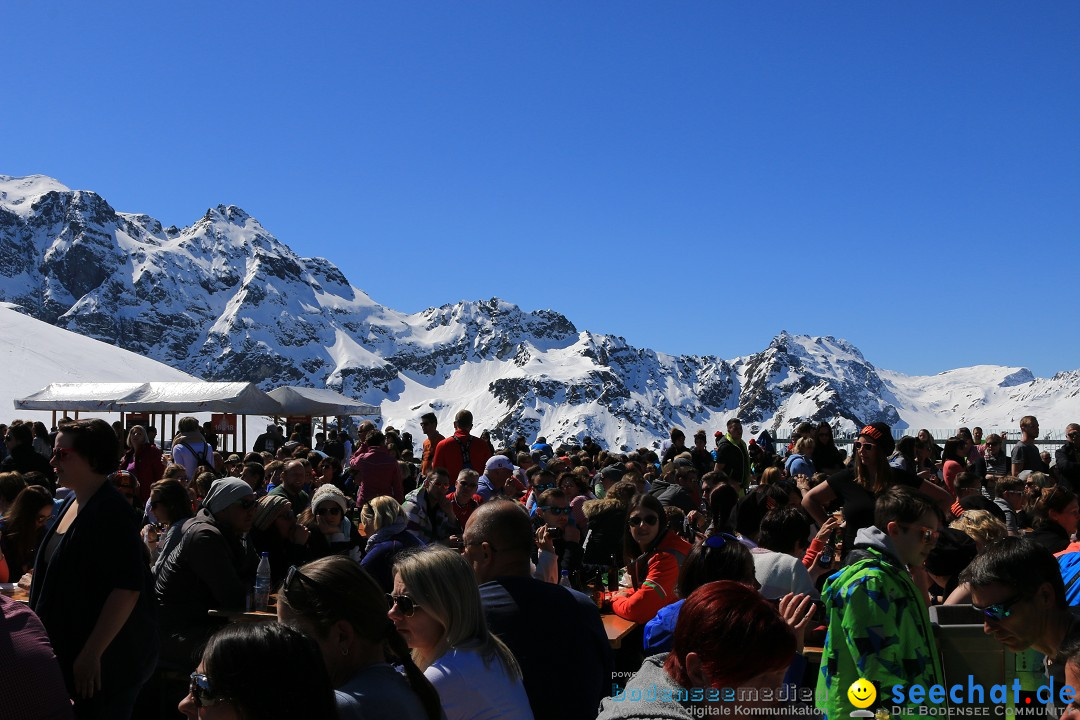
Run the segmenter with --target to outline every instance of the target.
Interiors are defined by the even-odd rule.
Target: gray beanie
[[[223,511],[235,502],[254,495],[251,486],[247,483],[237,478],[217,479],[212,485],[210,490],[203,500],[203,505],[213,514]]]

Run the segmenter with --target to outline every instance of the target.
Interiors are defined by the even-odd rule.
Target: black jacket
[[[223,530],[208,510],[203,509],[185,526],[183,535],[178,544],[159,565],[154,591],[160,607],[163,662],[182,665],[190,663],[193,651],[221,624],[208,616],[209,609],[245,610],[248,591],[253,588],[257,563],[255,555],[250,546],[232,533]]]
[[[50,559],[43,550],[38,553],[29,604],[45,625],[70,691],[73,691],[72,664],[84,646],[99,618],[109,595],[116,589],[140,591],[137,603],[119,632],[102,655],[101,672],[104,693],[108,694],[143,682],[154,665],[158,651],[155,627],[155,609],[146,552],[130,505],[110,483],[106,482],[78,510],[78,515],[60,541]],[[73,497],[62,506],[56,522],[45,535],[41,548],[47,547],[57,527],[72,507]]]
[[[16,471],[21,473],[36,472],[42,472],[48,479],[50,484],[55,485],[55,473],[50,464],[49,460],[33,449],[32,445],[22,444],[11,449],[10,454],[0,462],[0,472]]]
[[[1074,493],[1080,490],[1080,449],[1068,442],[1055,452],[1055,465],[1059,478],[1065,482]]]

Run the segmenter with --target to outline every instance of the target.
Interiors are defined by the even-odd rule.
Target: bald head
[[[492,500],[478,507],[469,518],[464,529],[463,538],[466,545],[466,554],[480,583],[502,576],[529,576],[531,554],[534,543],[534,535],[530,518],[525,510],[518,503],[507,500]]]

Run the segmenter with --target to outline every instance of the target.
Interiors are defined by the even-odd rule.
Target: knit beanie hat
[[[203,500],[203,504],[211,513],[215,514],[224,510],[234,503],[253,495],[253,491],[250,485],[243,481],[236,478],[227,478],[214,481],[209,491]]]
[[[337,504],[340,508],[343,514],[347,511],[347,502],[343,493],[335,486],[331,484],[324,484],[316,490],[312,499],[311,506],[313,512],[322,504],[330,502]]]
[[[253,523],[253,527],[261,531],[268,529],[282,507],[289,501],[286,497],[279,495],[274,495],[270,494],[260,498]]]
[[[860,436],[865,436],[873,440],[880,450],[886,456],[891,455],[895,448],[895,443],[890,426],[882,422],[876,422],[868,425],[859,432]]]

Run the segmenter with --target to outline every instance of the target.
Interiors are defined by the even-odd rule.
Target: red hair
[[[665,663],[666,673],[680,686],[686,688],[694,685],[685,668],[686,654],[696,652],[713,687],[738,687],[759,674],[780,669],[789,665],[795,651],[795,641],[793,633],[776,609],[755,590],[736,582],[724,580],[703,584],[688,597],[680,611],[673,637],[672,649]]]

